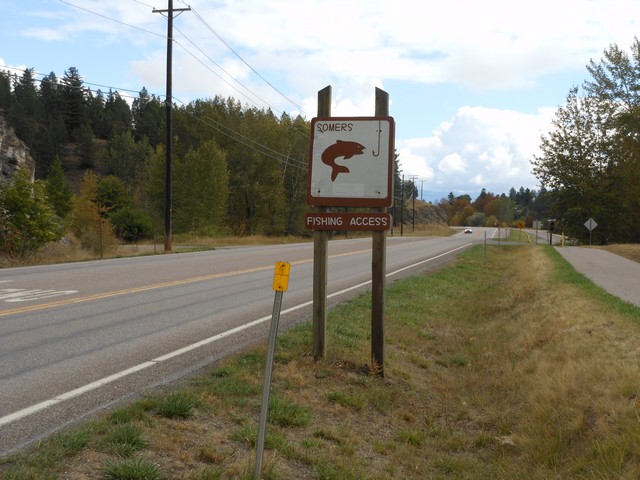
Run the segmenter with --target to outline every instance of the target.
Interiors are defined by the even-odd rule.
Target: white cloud
[[[542,109],[533,116],[513,111],[467,106],[459,108],[453,119],[445,122],[427,138],[402,140],[398,144],[399,158],[404,174],[423,176],[429,180],[432,189],[446,188],[451,191],[463,193],[477,193],[483,188],[498,194],[505,193],[512,187],[536,188],[537,182],[531,171],[531,160],[537,152],[541,136],[549,130],[554,109]]]
[[[444,156],[437,164],[437,171],[442,174],[463,174],[467,172],[467,163],[461,155],[457,153],[451,153]]]
[[[528,4],[504,0],[445,2],[430,6],[431,1],[403,0],[373,2],[366,0],[296,1],[279,0],[270,2],[256,1],[228,2],[196,6],[224,38],[247,54],[260,50],[260,56],[270,58],[272,66],[287,74],[292,84],[301,77],[324,78],[336,84],[351,78],[371,77],[427,83],[452,82],[479,89],[515,88],[529,86],[540,76],[572,68],[582,68],[591,56],[597,56],[611,41],[612,37],[623,39],[622,45],[630,44],[635,33],[633,22],[620,20],[619,11],[633,11],[634,0],[618,0],[575,3],[544,0]]]
[[[531,174],[530,161],[555,109],[545,107],[530,115],[535,105],[557,105],[572,86],[575,78],[578,83],[587,78],[585,65],[614,43],[624,49],[632,44],[639,29],[635,16],[619,13],[637,11],[637,0],[542,0],[527,3],[502,0],[439,2],[432,0],[242,0],[194,0],[173,2],[176,9],[191,4],[193,11],[180,14],[174,23],[174,97],[186,101],[218,95],[236,97],[242,104],[313,117],[317,110],[317,91],[330,84],[333,88],[332,109],[333,116],[370,116],[374,112],[374,87],[391,86],[391,111],[404,138],[395,138],[404,173],[419,176],[438,188],[462,193],[484,187],[497,193],[521,186],[535,188],[537,181]],[[152,11],[152,7],[165,8],[166,1],[76,0],[71,3],[34,0],[10,4],[23,24],[1,31],[0,40],[13,48],[4,57],[17,65],[26,62],[38,71],[62,70],[71,64],[78,67],[86,81],[138,90],[144,85],[151,93],[165,93],[166,17]],[[280,95],[231,52],[228,45],[284,95]],[[243,87],[228,78],[229,74],[242,83]],[[446,99],[431,91],[445,92]]]

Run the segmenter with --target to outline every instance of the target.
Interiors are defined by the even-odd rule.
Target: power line
[[[250,65],[208,24],[199,13],[192,9],[192,11],[197,17],[222,43],[260,78],[279,94],[303,113],[305,113],[302,108],[281,92],[272,84],[261,75]],[[151,31],[119,20],[77,5],[65,0],[59,0],[60,2],[77,9],[110,21],[116,23],[159,37],[166,39],[166,35]],[[207,55],[192,41],[181,31],[176,28],[176,30],[196,48],[210,61],[236,82],[265,104],[274,110],[279,111],[257,95],[227,72]],[[222,80],[248,99],[253,103],[256,103],[234,87],[221,77],[209,69],[209,71],[217,76]],[[204,66],[205,65],[183,46],[179,46]],[[131,0],[137,3],[155,9],[153,6],[138,0]],[[185,1],[181,3],[186,5]]]
[[[116,87],[100,84],[88,82],[83,79],[83,86],[75,87],[77,86],[58,83],[57,84],[65,87],[66,88],[77,88],[88,92],[91,90],[85,87],[85,85],[104,88],[109,89],[112,93],[117,94],[121,97],[134,100],[139,97],[140,91]],[[28,70],[30,71],[32,75],[43,77],[41,78],[32,77],[32,80],[41,84],[51,74],[44,74],[30,69],[22,69],[14,67],[9,67],[11,68],[4,71],[12,75],[11,71],[24,73]],[[56,76],[54,80],[64,80],[64,78]],[[131,94],[123,94],[120,92],[128,92]],[[98,91],[103,92],[99,88]]]
[[[145,33],[163,38],[166,38],[166,36],[134,25],[118,20],[88,9],[71,3],[65,0],[58,0],[62,3],[70,6],[74,8],[78,9],[105,19],[128,27],[139,30]]]
[[[248,148],[262,155],[287,164],[299,169],[308,170],[308,163],[294,157],[286,155],[247,137],[219,122],[207,116],[203,118],[185,111],[191,117],[225,135]]]
[[[198,19],[235,55],[260,78],[275,91],[295,107],[303,114],[308,116],[302,107],[288,97],[267,80],[235,51],[204,19],[196,10],[189,7]],[[282,114],[282,111],[274,107],[236,79],[206,54],[188,37],[181,31],[176,28],[177,31],[210,61],[243,88],[261,102],[266,105],[271,109]],[[58,0],[62,3],[113,22],[159,37],[166,38],[166,35],[161,34],[147,30],[125,22],[120,21],[102,14],[74,4],[66,0]],[[236,91],[245,97],[252,103],[257,105],[256,101],[247,96],[209,68],[191,52],[173,39],[175,43],[213,74],[226,83]],[[139,0],[131,0],[134,2],[148,7],[155,8],[151,5]],[[301,134],[298,130],[293,129],[294,133]],[[184,1],[179,0],[182,4],[187,5]]]
[[[249,93],[255,97],[255,99],[250,98],[229,82],[224,78],[214,71],[180,43],[174,39],[175,43],[211,73],[216,76],[222,81],[228,85],[233,89],[252,103],[257,106],[259,104],[254,100],[256,99],[263,103],[268,108],[281,114],[284,114],[284,112],[271,106],[267,101],[263,99],[241,82],[236,79],[221,66],[210,57],[188,37],[176,27],[173,27],[201,53],[210,61]],[[306,134],[295,129],[296,128],[291,127],[294,133],[307,136]]]
[[[154,9],[156,8],[155,6],[148,4],[139,0],[131,0],[135,3],[137,3],[144,6]],[[184,3],[183,1],[182,3]]]
[[[209,56],[178,28],[175,28],[180,34],[211,62],[223,72],[227,75],[265,105],[271,108],[268,102],[259,97],[248,88],[236,79],[230,74],[220,65]],[[228,85],[233,89],[253,103],[256,104],[255,100],[250,99],[247,95],[239,90],[224,78],[215,72],[208,66],[206,65],[191,52],[174,39],[174,42],[199,63],[222,81]]]
[[[208,28],[210,32],[214,34],[230,51],[253,72],[276,92],[280,95],[291,104],[295,107],[302,113],[308,116],[302,107],[292,100],[265,78],[255,69],[227,42],[209,25],[195,9],[192,9],[194,15]]]
[[[297,168],[304,169],[308,169],[308,163],[304,161],[277,151],[245,136],[233,129],[207,116],[202,118],[190,112],[185,108],[184,113],[230,138],[260,154],[291,165]],[[138,99],[140,92],[133,90],[125,89],[121,89],[117,87],[87,82],[83,80],[83,85],[89,85],[107,88],[115,94],[123,98]],[[33,81],[41,83],[48,75],[30,70],[33,75],[43,76],[41,79],[33,78]],[[189,103],[174,97],[174,101],[186,107]],[[137,96],[121,94],[120,91],[134,92]],[[159,99],[163,97],[162,95],[149,92],[151,96]],[[27,69],[12,68],[12,70],[24,73]],[[71,86],[71,88],[76,88],[88,90],[87,88]],[[58,76],[55,80],[59,80]]]

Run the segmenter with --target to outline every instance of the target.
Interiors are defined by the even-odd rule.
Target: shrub
[[[142,210],[131,207],[125,207],[109,215],[110,220],[115,230],[117,236],[127,242],[134,243],[144,238],[150,238],[153,233],[153,223],[151,218],[147,213]]]

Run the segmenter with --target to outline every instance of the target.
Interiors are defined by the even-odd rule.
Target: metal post
[[[281,308],[283,293],[282,291],[276,291],[275,295],[269,339],[267,356],[265,362],[265,376],[264,380],[262,401],[256,450],[255,480],[259,480],[261,476],[264,452],[264,446],[266,435],[266,428],[270,395],[270,389],[272,380],[273,364],[275,349],[275,345]]]
[[[260,480],[262,468],[268,411],[275,350],[275,346],[281,309],[283,293],[288,289],[290,266],[289,262],[276,262],[273,285],[275,293],[267,355],[265,362],[265,372],[262,401],[259,424],[258,436],[256,446],[255,480]]]

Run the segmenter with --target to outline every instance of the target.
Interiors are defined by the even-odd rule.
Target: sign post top
[[[308,204],[318,206],[386,207],[392,205],[393,165],[395,123],[392,117],[318,117],[311,120],[312,131],[310,148],[309,177],[307,197]]]

